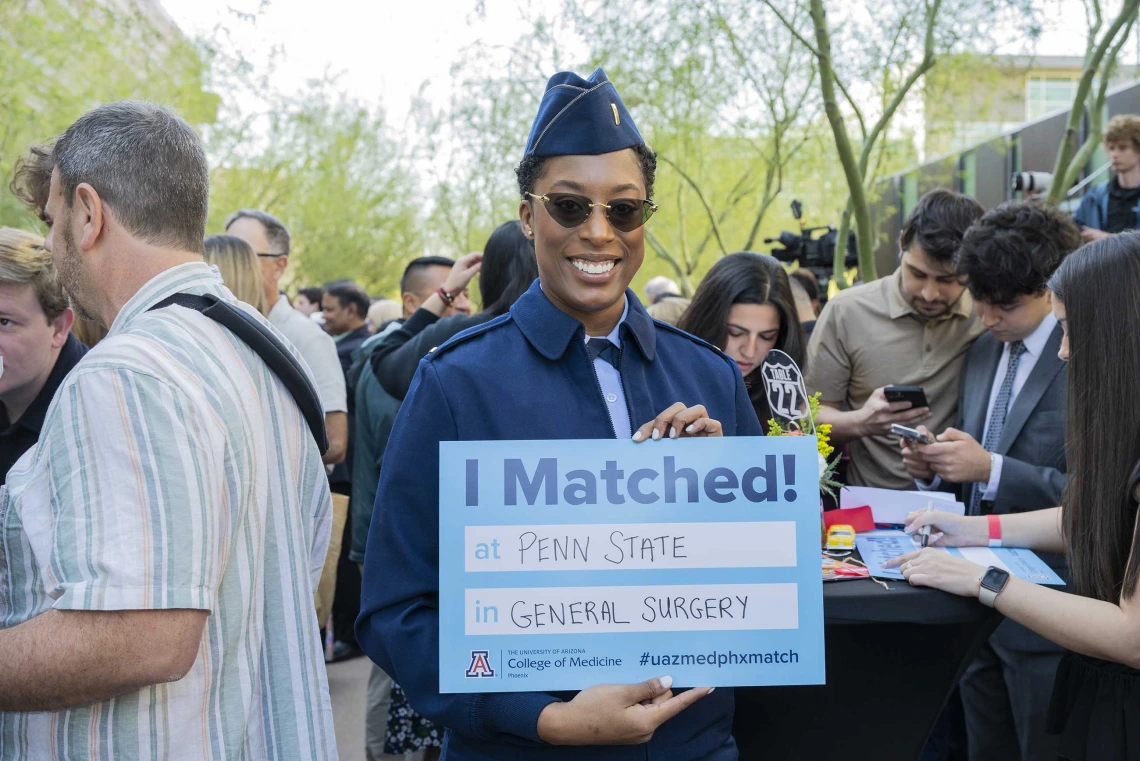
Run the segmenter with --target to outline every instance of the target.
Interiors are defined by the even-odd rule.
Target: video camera
[[[771,249],[771,255],[780,261],[789,263],[798,261],[800,267],[809,269],[815,274],[820,283],[822,292],[826,293],[826,287],[833,268],[838,231],[830,225],[811,227],[805,227],[802,217],[803,207],[801,201],[793,200],[791,204],[792,212],[800,227],[800,233],[784,231],[776,238],[765,238],[764,243],[777,243],[784,247]],[[856,238],[854,232],[849,230],[844,265],[849,268],[858,265]],[[826,231],[821,235],[815,235],[821,231]]]

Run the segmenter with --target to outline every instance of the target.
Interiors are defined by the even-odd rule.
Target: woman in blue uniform
[[[733,690],[699,688],[673,694],[667,674],[637,685],[599,685],[576,693],[439,694],[438,689],[438,454],[440,441],[632,438],[646,446],[669,446],[673,437],[761,434],[741,373],[732,361],[707,344],[650,317],[628,286],[644,259],[644,225],[658,207],[651,201],[655,161],[614,87],[599,68],[588,80],[564,71],[549,81],[517,173],[521,192],[520,216],[524,233],[535,241],[539,278],[505,315],[456,336],[423,359],[394,426],[379,487],[367,547],[358,638],[365,651],[403,686],[416,710],[448,729],[444,757],[450,761],[501,759],[640,759],[729,761],[738,757],[731,733]]]

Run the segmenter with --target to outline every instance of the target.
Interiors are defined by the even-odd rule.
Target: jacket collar
[[[548,359],[557,361],[564,354],[572,339],[576,337],[580,340],[585,336],[583,324],[559,309],[549,300],[541,288],[539,280],[535,280],[529,289],[511,307],[512,318],[528,341],[538,352]],[[625,294],[628,307],[627,315],[620,328],[622,341],[630,337],[646,360],[653,361],[655,357],[656,332],[650,317],[632,290],[627,289]]]

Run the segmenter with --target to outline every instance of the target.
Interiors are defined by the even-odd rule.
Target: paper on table
[[[1064,581],[1031,550],[1020,548],[965,547],[961,548],[934,548],[966,559],[983,566],[995,566],[1028,581],[1048,585],[1063,585]],[[856,546],[871,576],[903,580],[904,576],[897,568],[884,569],[882,565],[891,559],[920,548],[909,535],[897,530],[881,530],[856,536]]]
[[[929,501],[934,500],[936,509],[957,514],[964,514],[964,505],[954,499],[954,495],[943,492],[934,492],[893,490],[869,487],[847,486],[840,491],[840,509],[870,505],[875,524],[903,525],[909,512],[925,509]]]

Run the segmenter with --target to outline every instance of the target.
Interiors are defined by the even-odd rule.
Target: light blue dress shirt
[[[1058,323],[1056,318],[1050,311],[1039,325],[1023,342],[1026,351],[1021,355],[1013,383],[1007,409],[1011,409],[1013,404],[1043,352],[1054,329]],[[1010,344],[1006,341],[993,380],[988,401],[984,427],[981,441],[985,441],[996,400],[1008,369],[1010,357]],[[965,497],[965,505],[970,506],[973,489],[984,488],[982,501],[992,501],[996,498],[1000,482],[1004,459],[1001,454],[991,453],[990,477],[987,482],[972,485]],[[937,490],[941,485],[941,478],[937,477],[930,483],[916,479],[916,484],[920,490]]]
[[[617,439],[632,438],[632,433],[628,409],[618,369],[599,356],[592,362],[602,391],[603,399],[607,405]],[[621,344],[618,331],[628,315],[629,305],[627,300],[620,320],[605,338],[620,350]],[[586,336],[586,342],[592,337]]]

